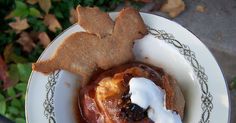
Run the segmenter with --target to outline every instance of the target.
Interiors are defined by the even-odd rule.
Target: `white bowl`
[[[141,13],[142,17],[149,29],[149,34],[142,39],[137,41],[134,46],[133,50],[137,60],[161,67],[169,74],[176,78],[183,92],[186,102],[185,114],[184,119],[184,123],[228,123],[230,114],[229,99],[226,84],[221,71],[215,59],[203,43],[195,36],[187,30],[178,24],[165,18],[150,14]],[[63,70],[56,71],[49,76],[33,71],[29,80],[28,85],[26,99],[26,119],[28,123],[44,123],[48,122],[53,123],[72,123],[76,122],[73,110],[73,100],[76,99],[74,95],[79,85],[77,81],[78,80],[77,76]],[[70,27],[57,37],[45,50],[41,55],[39,59],[40,60],[48,59],[54,52],[63,40],[66,37],[74,32],[83,31],[83,30],[79,25],[75,24]],[[110,13],[110,16],[114,19],[118,13]]]

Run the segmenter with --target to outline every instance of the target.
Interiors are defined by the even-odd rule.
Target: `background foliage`
[[[75,7],[79,4],[83,6],[97,6],[104,11],[108,11],[113,10],[116,6],[125,1],[119,0],[0,0],[0,45],[0,114],[3,115],[17,123],[25,123],[25,114],[24,109],[25,99],[25,95],[27,84],[28,79],[31,72],[31,63],[36,61],[39,56],[44,49],[60,32],[68,27],[73,24],[76,20]],[[135,5],[140,5],[135,2],[131,2]]]

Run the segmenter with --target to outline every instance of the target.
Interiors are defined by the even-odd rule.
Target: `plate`
[[[229,123],[230,107],[227,86],[221,71],[216,61],[213,56],[207,48],[197,37],[180,25],[174,22],[159,16],[145,13],[140,13],[150,33],[142,39],[136,41],[133,50],[135,56],[135,60],[140,61],[161,67],[176,79],[182,90],[186,101],[186,106],[185,110],[184,123]],[[25,111],[26,109],[26,121],[29,123],[72,123],[76,122],[73,103],[77,98],[75,95],[79,86],[78,76],[63,70],[53,72],[49,75],[45,75],[41,73],[33,71],[30,76],[27,89]],[[58,36],[45,50],[40,56],[39,60],[44,60],[50,58],[57,48],[66,37],[75,32],[84,31],[79,25],[75,24],[70,27]],[[115,12],[109,15],[114,19],[119,13]]]

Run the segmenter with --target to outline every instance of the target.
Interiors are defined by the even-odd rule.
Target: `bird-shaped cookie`
[[[87,83],[93,72],[98,68],[106,70],[114,66],[117,66],[132,60],[133,58],[132,48],[135,40],[143,37],[148,32],[142,19],[138,11],[132,8],[126,8],[121,11],[114,21],[110,18],[108,14],[99,10],[97,7],[93,8],[77,6],[78,18],[78,24],[86,30],[85,32],[78,32],[74,33],[67,37],[57,49],[53,56],[49,59],[44,61],[38,61],[32,65],[33,70],[41,72],[47,74],[56,70],[61,69],[66,70],[79,75],[82,76],[82,81],[83,85]]]

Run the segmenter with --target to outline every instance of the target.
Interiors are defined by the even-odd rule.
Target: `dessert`
[[[158,123],[181,123],[184,115],[184,111],[185,101],[182,93],[175,79],[159,68],[141,63],[134,62],[133,57],[132,48],[135,40],[144,37],[148,32],[142,19],[138,11],[131,8],[126,8],[122,10],[114,21],[109,16],[107,13],[102,12],[97,8],[82,7],[78,6],[77,8],[78,16],[78,23],[87,31],[83,32],[76,32],[67,37],[60,45],[53,56],[49,60],[38,61],[32,65],[33,70],[47,74],[59,69],[67,70],[82,77],[80,92],[79,94],[78,107],[81,122],[86,123],[126,123],[130,122],[147,123],[155,122]]]
[[[80,90],[80,100],[81,114],[85,121],[89,123],[92,122],[119,123],[137,122],[144,123],[149,123],[153,122],[160,123],[180,123],[183,117],[185,101],[183,97],[182,93],[175,80],[166,73],[161,69],[156,67],[151,67],[141,63],[131,63],[115,67],[107,71],[103,72],[90,81],[89,84],[84,87]]]

